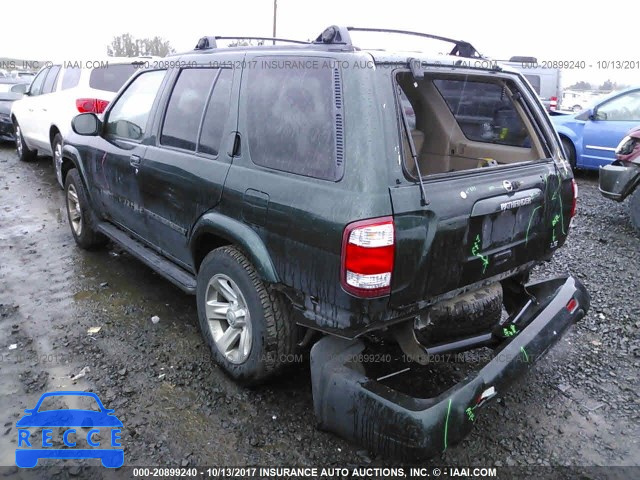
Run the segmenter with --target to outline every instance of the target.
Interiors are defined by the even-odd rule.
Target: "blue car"
[[[18,447],[16,451],[16,466],[23,468],[34,468],[40,458],[70,459],[100,458],[103,466],[116,469],[124,464],[124,452],[119,442],[121,429],[123,425],[119,419],[113,414],[114,410],[106,409],[95,393],[76,391],[61,391],[43,394],[34,408],[25,410],[26,415],[21,418],[16,424],[18,431]],[[100,411],[80,409],[64,409],[40,411],[41,405],[47,397],[92,397],[95,401]],[[54,448],[51,441],[53,433],[52,427],[67,429],[61,434],[66,448]],[[75,448],[79,434],[74,428],[91,428],[86,435],[86,443],[92,448]],[[110,430],[108,445],[112,448],[105,448],[93,436],[101,432],[100,427]],[[41,445],[37,445],[35,441],[30,439],[31,432],[27,428],[42,428],[42,438]],[[72,402],[81,400],[69,398]]]
[[[609,164],[615,160],[615,150],[619,143],[631,129],[640,123],[640,87],[634,87],[625,90],[614,92],[607,96],[599,99],[589,107],[579,112],[571,114],[555,114],[551,116],[551,120],[559,134],[568,159],[573,168],[596,169]]]

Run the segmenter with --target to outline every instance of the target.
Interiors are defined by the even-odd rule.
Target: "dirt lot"
[[[32,408],[42,393],[62,389],[95,391],[108,408],[113,408],[124,426],[125,465],[199,466],[208,465],[327,465],[340,466],[392,464],[315,427],[308,363],[301,363],[272,385],[249,391],[236,386],[215,366],[198,330],[195,301],[114,246],[98,252],[85,252],[76,247],[67,224],[62,192],[56,185],[49,157],[27,164],[19,162],[11,144],[0,144],[0,406],[4,426],[0,435],[0,465],[13,465],[17,438],[15,423],[26,408]],[[476,429],[464,442],[425,464],[502,466],[523,465],[631,466],[640,464],[640,410],[638,368],[640,364],[640,236],[631,228],[626,207],[600,197],[595,174],[579,174],[580,197],[579,214],[567,245],[536,276],[571,272],[585,283],[593,299],[589,315],[510,392],[478,413]],[[100,327],[99,333],[87,334],[90,327]],[[84,369],[84,376],[71,380]]]

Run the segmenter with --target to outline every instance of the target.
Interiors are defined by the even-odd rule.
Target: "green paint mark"
[[[470,407],[465,410],[465,412],[471,422],[475,421],[475,415],[473,411],[473,408]]]
[[[556,214],[554,218],[552,220],[552,225],[554,228],[560,219],[560,215]]]
[[[514,336],[520,332],[516,329],[516,326],[512,324],[510,327],[504,327],[503,330],[503,335],[506,337],[510,337]]]
[[[554,227],[552,234],[552,242],[556,242],[557,241],[555,229]]]
[[[520,347],[520,350],[524,357],[524,360],[527,364],[529,362],[529,358],[527,353],[524,347]]]
[[[481,244],[481,240],[480,235],[477,235],[474,241],[471,252],[474,256],[478,257],[482,262],[483,266],[483,274],[485,273],[486,269],[489,264],[489,260],[488,256],[481,255],[480,253]]]
[[[543,206],[538,206],[532,211],[528,226],[527,228],[525,241],[525,245],[528,244],[529,234],[530,229],[533,218],[535,213],[538,209],[542,207]]]
[[[448,405],[447,414],[445,422],[444,439],[444,450],[442,451],[446,451],[447,447],[448,427],[448,422],[450,414],[452,400],[450,399],[449,398]]]

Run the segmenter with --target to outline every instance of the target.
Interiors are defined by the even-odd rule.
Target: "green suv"
[[[74,135],[65,142],[62,170],[71,230],[80,248],[91,248],[114,241],[196,299],[201,329],[216,362],[234,379],[246,385],[261,383],[291,362],[298,350],[311,344],[311,370],[315,407],[320,425],[382,453],[410,458],[431,455],[460,440],[474,422],[468,413],[498,393],[552,345],[570,325],[585,315],[590,299],[582,284],[570,276],[532,283],[528,273],[564,244],[575,212],[577,189],[557,136],[535,92],[521,74],[479,55],[469,43],[419,33],[331,26],[312,42],[230,48],[216,46],[224,37],[203,37],[192,52],[150,62],[127,82],[100,118],[88,112],[73,120]],[[391,345],[411,373],[439,357],[488,346],[497,356],[466,380],[430,399],[421,399],[390,387],[367,361]],[[454,45],[449,55],[360,50],[351,41],[352,32],[401,33]]]

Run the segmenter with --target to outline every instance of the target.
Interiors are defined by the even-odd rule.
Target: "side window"
[[[218,70],[211,68],[192,68],[182,70],[171,94],[167,108],[160,138],[160,143],[165,146],[170,146],[195,151],[199,129],[206,102]]]
[[[40,95],[42,91],[42,87],[46,76],[51,68],[48,67],[40,72],[33,80],[31,84],[30,91],[30,96],[35,96]]]
[[[65,69],[62,80],[61,90],[69,89],[75,87],[79,84],[80,77],[82,70],[78,67],[70,67]]]
[[[523,147],[530,147],[530,140],[527,130],[521,117],[506,92],[506,85],[491,82],[462,80],[434,79],[434,84],[442,96],[466,138],[473,141]]]
[[[224,131],[225,124],[227,119],[230,105],[230,99],[233,75],[231,69],[222,69],[218,78],[206,109],[201,135],[199,141],[199,151],[213,155],[218,154]]]
[[[343,132],[340,71],[329,66],[329,62],[322,58],[286,57],[261,57],[256,68],[248,69],[246,113],[248,142],[252,161],[257,165],[301,175],[335,181],[341,177]],[[285,66],[281,68],[269,68],[274,63]],[[306,68],[295,68],[302,63]]]
[[[540,95],[541,89],[541,81],[540,76],[536,75],[525,74],[524,76],[529,83],[530,83],[534,90],[538,95]]]
[[[144,135],[150,111],[166,72],[165,70],[158,70],[143,73],[133,81],[115,103],[109,112],[105,128],[106,135],[133,140],[141,140]]]
[[[616,121],[640,121],[640,91],[633,91],[615,98],[601,105],[597,110],[597,120]]]
[[[42,93],[45,94],[53,92],[55,87],[57,78],[60,71],[61,67],[60,65],[55,65],[51,67],[49,72],[43,84]]]

